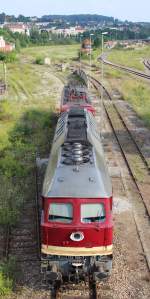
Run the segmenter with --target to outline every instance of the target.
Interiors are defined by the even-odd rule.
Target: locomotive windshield
[[[94,203],[92,204],[82,204],[81,207],[81,222],[84,223],[92,223],[103,222],[105,219],[105,209],[103,204],[101,203]]]
[[[73,218],[73,211],[72,204],[68,203],[51,203],[49,209],[49,213],[48,220],[51,222],[58,222],[67,223],[71,223]]]

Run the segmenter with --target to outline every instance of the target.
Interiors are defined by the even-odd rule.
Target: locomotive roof
[[[97,133],[95,121],[94,117],[90,112],[83,109],[73,108],[68,112],[64,112],[59,119],[57,125],[52,148],[43,186],[43,197],[58,197],[89,198],[106,198],[112,196],[112,188],[106,165],[102,146],[99,134]],[[81,158],[82,163],[71,163],[73,154],[74,159],[79,157],[74,154],[76,145],[82,147],[83,155]],[[86,157],[88,152],[88,158]]]

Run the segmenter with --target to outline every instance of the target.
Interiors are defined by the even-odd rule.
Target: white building
[[[86,30],[78,26],[75,27],[66,28],[60,29],[62,28],[58,29],[51,29],[51,32],[58,35],[71,36],[76,36],[80,33],[82,33]]]
[[[17,32],[21,34],[25,34],[29,36],[30,34],[29,28],[27,24],[21,23],[8,23],[6,24],[5,25],[6,29],[7,28],[14,33]]]
[[[15,44],[6,43],[6,42],[3,37],[4,36],[0,36],[0,52],[10,52],[14,50],[15,48]]]
[[[4,40],[3,36],[0,36],[0,48],[5,48],[6,44],[5,40]]]

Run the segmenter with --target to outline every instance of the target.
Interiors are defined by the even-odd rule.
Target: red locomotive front
[[[43,221],[41,224],[42,232],[42,252],[47,254],[51,254],[56,250],[59,255],[67,255],[71,254],[75,255],[76,251],[72,248],[69,249],[68,247],[72,247],[79,248],[79,254],[89,255],[89,252],[91,252],[91,248],[93,248],[93,253],[98,254],[108,254],[108,252],[112,250],[112,220],[111,199],[98,199],[90,198],[92,199],[74,198],[75,199],[70,198],[64,199],[66,198],[48,198],[44,200],[44,212],[45,210]],[[59,248],[55,249],[54,246],[59,246]]]

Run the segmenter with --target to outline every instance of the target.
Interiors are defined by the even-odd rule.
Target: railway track
[[[109,101],[110,101],[111,105],[107,105],[107,101],[103,103],[105,110],[110,122],[123,154],[131,174],[134,180],[145,205],[147,212],[150,218],[150,209],[149,200],[147,196],[147,191],[146,194],[144,188],[148,188],[148,189],[150,193],[150,178],[149,173],[150,175],[150,170],[149,163],[141,150],[137,142],[134,138],[132,134],[129,130],[125,122],[111,97],[109,93],[106,89],[98,80],[93,77],[89,76],[89,77],[91,81],[99,92],[102,87]],[[131,155],[129,154],[134,153],[137,157],[136,161],[133,161]],[[126,137],[126,144],[124,143],[122,136],[120,136],[124,133],[124,131],[126,136],[123,136],[124,137]],[[115,117],[111,116],[115,116],[118,121],[114,121]],[[140,173],[141,179],[138,174],[138,170]],[[122,132],[119,132],[120,129],[122,129]],[[137,167],[136,172],[135,170],[135,166]],[[130,148],[130,152],[129,151],[129,146]]]
[[[98,80],[93,77],[89,76],[89,78],[94,87],[98,92],[100,94],[102,87],[106,96],[103,102],[103,107],[106,114],[109,122],[119,146],[130,174],[137,189],[137,191],[140,197],[141,202],[143,202],[145,209],[145,230],[143,226],[142,228],[138,217],[135,216],[135,222],[137,227],[137,231],[144,251],[148,267],[150,271],[150,258],[149,249],[150,243],[147,236],[148,236],[145,232],[148,228],[148,234],[149,234],[150,205],[149,203],[150,185],[150,174],[149,176],[150,171],[149,164],[146,158],[143,154],[138,144],[135,140],[132,134],[128,128],[114,101],[111,97],[109,93],[105,88]]]
[[[150,75],[144,73],[131,68],[116,64],[111,62],[107,60],[106,60],[104,56],[102,58],[102,56],[98,58],[99,61],[102,60],[104,64],[105,64],[114,68],[116,68],[127,72],[135,75],[139,77],[144,78],[150,80]]]
[[[146,59],[143,61],[143,63],[148,70],[150,70],[150,61]]]
[[[38,202],[38,198],[37,189],[38,191],[37,182],[37,173],[35,169],[35,186],[36,194],[35,199],[30,198],[26,201],[24,203],[21,210],[21,214],[18,223],[14,226],[7,225],[3,232],[4,237],[2,258],[8,260],[12,257],[15,258],[16,262],[22,263],[25,262],[33,262],[39,260],[40,250],[39,226],[39,215]],[[28,188],[32,188],[31,183]]]
[[[98,290],[97,283],[95,282],[93,282],[93,280],[89,278],[89,281],[84,282],[77,284],[72,285],[68,284],[64,284],[63,286],[56,286],[51,292],[51,299],[100,299],[100,294],[98,294]]]

